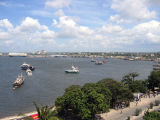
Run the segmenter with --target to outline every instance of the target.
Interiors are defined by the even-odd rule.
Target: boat
[[[27,53],[8,53],[8,56],[11,57],[27,57]]]
[[[72,65],[72,69],[65,70],[66,73],[79,73],[79,71],[78,67],[76,67]]]
[[[96,61],[95,64],[98,65],[102,65],[103,63],[103,61]]]
[[[134,61],[134,59],[133,58],[129,58],[129,61]]]
[[[91,62],[95,62],[97,61],[92,58]]]
[[[24,82],[24,76],[21,74],[22,75],[18,75],[18,76],[15,81],[14,83],[13,81],[13,89],[15,89],[21,87],[21,86]]]
[[[108,61],[104,60],[103,59],[103,63],[106,63]]]
[[[155,64],[157,65],[153,65],[153,70],[160,70],[160,64]]]
[[[32,76],[32,72],[29,68],[28,70],[27,68],[26,73],[28,76]]]
[[[25,70],[29,69],[33,71],[35,68],[34,66],[33,68],[33,66],[26,63],[23,63],[21,66],[22,71],[23,70]]]

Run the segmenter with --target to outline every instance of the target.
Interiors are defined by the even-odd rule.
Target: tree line
[[[125,107],[129,106],[130,102],[134,100],[134,96],[133,93],[138,92],[145,93],[149,91],[154,91],[156,87],[160,88],[160,71],[152,71],[146,80],[139,80],[135,79],[139,76],[139,74],[135,72],[125,75],[120,82],[111,78],[109,78],[103,79],[95,83],[87,83],[82,86],[76,85],[72,85],[69,87],[65,89],[64,95],[61,96],[57,98],[55,102],[56,110],[53,111],[53,113],[48,115],[49,114],[44,111],[50,111],[48,107],[43,106],[39,107],[36,104],[36,109],[40,111],[38,111],[39,116],[44,116],[39,120],[95,120],[96,118],[96,114],[98,114],[108,112],[110,108],[116,109]]]

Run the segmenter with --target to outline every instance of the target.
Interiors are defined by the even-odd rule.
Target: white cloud
[[[59,9],[59,10],[55,12],[55,15],[59,17],[64,16],[64,13],[62,9]]]
[[[47,8],[51,8],[55,9],[58,8],[69,7],[69,6],[71,2],[71,0],[48,0],[45,4],[46,9]]]
[[[0,35],[1,47],[4,46],[6,46],[5,47],[9,45],[13,47],[9,48],[10,50],[11,48],[14,52],[15,49],[20,50],[26,51],[30,51],[37,48],[42,49],[44,49],[40,47],[44,47],[48,49],[53,47],[52,46],[56,44],[55,38],[55,34],[54,31],[49,30],[49,29],[47,26],[43,25],[41,25],[37,19],[34,19],[30,17],[26,17],[22,22],[21,24],[15,27],[13,27],[11,23],[7,20],[6,19],[2,20],[0,20]],[[6,29],[1,29],[4,27],[6,27]],[[12,29],[12,30],[9,29],[13,28]]]
[[[37,19],[29,18],[31,17],[27,17],[23,20],[25,21],[22,21],[21,25],[17,27],[16,26],[16,30],[18,30],[22,32],[33,32],[39,30],[47,30],[48,28],[48,27],[44,25],[40,25],[39,21]]]
[[[93,34],[93,30],[92,30],[85,26],[81,26],[77,24],[75,20],[70,17],[66,16],[63,16],[59,18],[59,22],[58,22],[55,20],[52,21],[55,23],[53,23],[56,27],[60,29],[60,32],[56,35],[63,38],[67,37],[68,38],[72,38],[79,37],[85,35],[89,35]]]
[[[4,20],[0,20],[0,27],[3,27],[8,29],[12,29],[13,27],[13,25],[7,20],[9,19],[2,19]]]
[[[131,23],[131,20],[121,18],[121,16],[116,14],[117,15],[110,16],[109,20],[112,22],[114,22],[118,24],[125,23]]]
[[[50,30],[47,26],[43,25],[41,25],[37,19],[34,19],[30,17],[26,17],[18,26],[14,27],[7,19],[1,20],[0,21],[0,39],[1,47],[4,46],[9,48],[7,49],[10,49],[15,50],[13,49],[25,50],[30,51],[40,49],[52,50],[69,51],[105,51],[110,50],[123,49],[124,46],[138,45],[153,44],[160,44],[160,22],[154,20],[136,25],[134,27],[127,29],[124,28],[119,25],[110,24],[106,24],[100,27],[101,28],[92,29],[86,26],[80,25],[74,19],[74,18],[67,16],[62,16],[57,20],[53,20],[54,27],[57,27],[57,32]],[[7,29],[2,29],[5,27]],[[11,48],[8,46],[12,46]],[[54,45],[54,50],[53,48]]]
[[[156,12],[152,10],[152,12],[149,8],[147,0],[113,0],[113,2],[111,6],[111,8],[115,10],[121,14],[121,16],[126,17],[124,18],[134,19],[138,21],[140,21],[148,19],[156,18]]]
[[[109,24],[102,26],[102,28],[100,30],[101,33],[111,33],[120,32],[124,29],[123,28],[117,25],[114,25]]]

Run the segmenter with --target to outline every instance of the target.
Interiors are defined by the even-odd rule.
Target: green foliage
[[[122,78],[122,82],[125,84],[130,84],[135,81],[135,77],[138,77],[139,75],[139,74],[135,72],[131,72],[133,73],[130,73],[126,75]]]
[[[148,84],[149,89],[152,89],[154,91],[155,86],[156,87],[160,87],[160,71],[152,71],[150,75],[149,77],[148,75],[148,80],[149,86]]]
[[[28,116],[23,119],[25,120],[34,120],[29,116]]]
[[[156,111],[151,112],[147,111],[146,111],[143,117],[144,120],[160,120],[160,113]]]
[[[150,109],[152,109],[154,105],[151,101],[150,105]]]
[[[160,102],[160,100],[155,100],[155,106],[159,106]]]
[[[52,108],[54,107],[50,107],[46,105],[47,106],[42,106],[40,107],[34,102],[35,107],[39,117],[39,120],[48,120],[53,114]]]
[[[136,109],[135,114],[137,117],[142,111],[142,109]]]
[[[123,102],[128,103],[130,103],[128,102],[133,100],[133,96],[132,92],[128,89],[129,88],[119,82],[110,78],[108,78],[106,79],[100,80],[98,83],[103,85],[110,90],[111,94],[112,94],[112,98],[110,102],[110,106],[113,108],[118,106],[117,105],[123,104],[121,103]]]
[[[127,84],[129,88],[133,93],[138,92],[146,93],[147,89],[147,83],[148,85],[147,81],[139,80],[135,80],[135,77],[139,76],[139,74],[135,72],[131,73],[130,73],[126,75],[122,78],[122,84],[123,82],[126,86]]]
[[[89,118],[91,117],[91,113],[87,106],[86,105],[86,97],[83,91],[81,91],[81,88],[74,86],[70,86],[72,87],[67,88],[63,96],[57,98],[56,102],[55,103],[58,113],[61,116],[67,118],[77,119],[82,118],[82,119]]]
[[[51,117],[47,120],[64,120],[62,118],[55,116],[53,117]]]
[[[95,114],[102,112],[106,112],[109,111],[109,103],[111,96],[110,91],[106,88],[102,87],[102,86],[95,83],[87,83],[89,84],[85,84],[82,88],[79,86],[71,86],[65,90],[65,92],[63,96],[57,98],[57,99],[55,103],[58,113],[61,116],[68,119],[85,120],[90,120],[95,119]]]
[[[86,83],[82,88],[82,92],[83,90],[85,94],[87,94],[93,91],[95,91],[100,94],[104,95],[105,99],[105,102],[108,104],[110,104],[111,96],[112,96],[110,90],[103,85],[104,84],[92,83]]]
[[[130,90],[134,93],[141,92],[142,93],[146,93],[147,91],[147,81],[139,80],[135,80],[135,81],[128,85]]]

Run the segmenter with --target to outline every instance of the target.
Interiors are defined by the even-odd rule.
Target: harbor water
[[[19,113],[23,113],[35,111],[34,107],[33,102],[35,102],[39,105],[43,104],[44,105],[54,105],[54,101],[55,101],[57,97],[63,95],[65,89],[71,85],[82,85],[86,83],[92,82],[96,82],[104,78],[113,78],[116,80],[120,81],[125,74],[132,72],[136,72],[141,75],[136,79],[146,79],[152,70],[152,65],[156,63],[149,61],[130,61],[115,59],[107,59],[107,63],[101,65],[97,65],[93,62],[89,62],[92,60],[89,58],[42,58],[8,57],[0,57],[0,118],[13,115],[18,115]],[[25,77],[24,84],[19,88],[13,91],[12,83],[16,80],[17,76],[22,73]],[[33,71],[32,76],[27,76],[25,71],[21,70],[20,65],[25,62],[32,65],[35,67],[35,71]],[[78,74],[66,74],[64,71],[67,69],[71,68],[72,65],[79,67],[80,73]],[[98,59],[104,60],[102,57]]]

